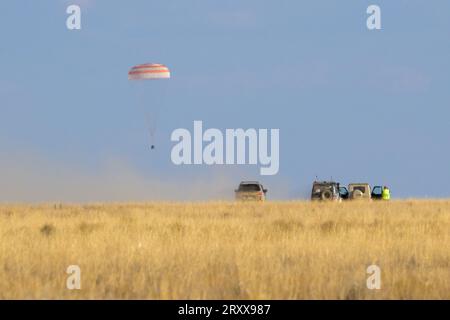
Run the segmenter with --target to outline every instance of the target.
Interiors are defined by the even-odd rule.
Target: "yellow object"
[[[383,187],[382,195],[382,199],[385,200],[390,200],[390,191],[386,186],[384,189]]]

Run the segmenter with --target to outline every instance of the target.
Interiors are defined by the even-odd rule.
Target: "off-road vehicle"
[[[315,181],[313,184],[311,195],[311,200],[330,201],[339,201],[341,200],[340,189],[339,183],[332,181]]]
[[[382,199],[382,190],[383,190],[382,186],[375,186],[372,190],[368,183],[352,183],[348,185],[348,189],[344,187],[340,188],[341,197],[345,200],[349,199],[352,200],[378,200]]]
[[[243,181],[235,191],[235,196],[236,200],[241,201],[265,201],[266,199],[266,194],[268,190],[264,188],[262,184],[256,181]]]

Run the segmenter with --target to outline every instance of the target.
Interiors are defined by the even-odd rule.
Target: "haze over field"
[[[382,10],[382,31],[368,31],[366,27],[366,8],[373,1],[284,1],[278,2],[244,1],[134,1],[127,3],[99,0],[45,1],[1,1],[0,6],[0,153],[0,202],[97,201],[167,199],[182,200],[230,198],[237,183],[244,179],[259,179],[268,187],[271,200],[305,198],[316,175],[321,179],[333,178],[343,183],[356,182],[390,185],[393,197],[449,197],[450,129],[450,41],[450,3],[446,1],[376,1]],[[207,128],[280,128],[280,171],[277,176],[260,178],[258,166],[174,166],[170,160],[170,133],[179,127],[192,130],[193,120],[202,120]],[[139,109],[132,102],[127,73],[133,65],[154,61],[163,62],[171,68],[172,76],[166,104],[160,115],[155,150],[149,150],[148,135]],[[82,30],[68,31],[65,24],[67,4],[80,3],[82,10]]]

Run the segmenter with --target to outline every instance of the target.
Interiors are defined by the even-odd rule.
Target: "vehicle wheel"
[[[324,191],[321,195],[322,200],[332,200],[333,195],[331,191],[329,190],[325,190],[327,191]]]
[[[359,190],[354,190],[353,193],[353,198],[355,199],[359,199],[363,197],[363,192],[362,192]]]

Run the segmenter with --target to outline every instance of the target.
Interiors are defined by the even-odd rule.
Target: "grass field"
[[[221,202],[173,204],[169,203],[84,205],[0,206],[0,298],[21,299],[234,299],[450,299],[450,201],[395,201],[388,203],[355,203],[328,204],[301,202],[270,202],[263,204]],[[381,267],[381,290],[369,290],[366,285],[366,268],[373,264]],[[68,265],[78,265],[81,269],[81,290],[66,289],[67,269]]]

